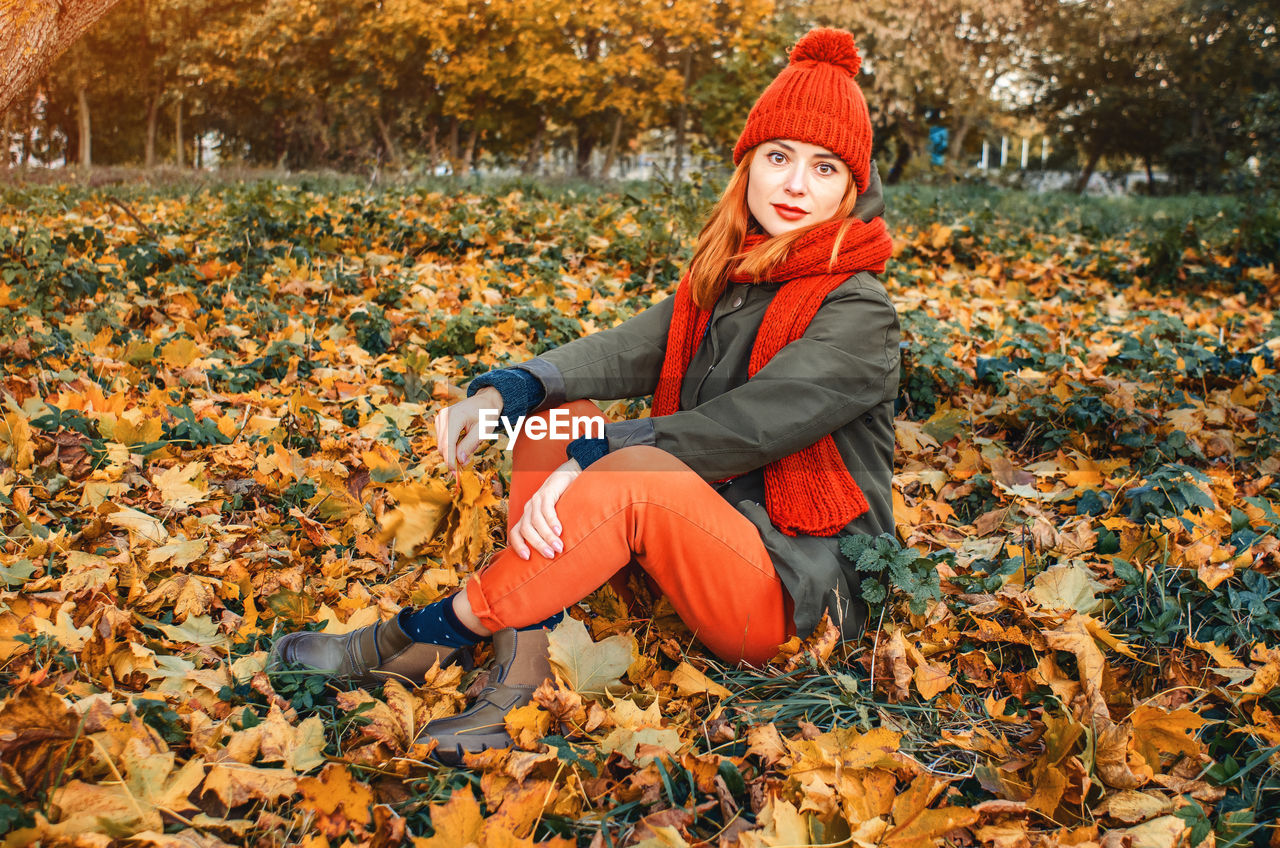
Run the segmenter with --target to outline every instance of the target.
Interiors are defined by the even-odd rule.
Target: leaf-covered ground
[[[900,249],[885,281],[902,317],[906,347],[895,496],[899,539],[854,546],[860,569],[889,569],[897,586],[860,645],[835,645],[832,630],[790,646],[765,670],[723,668],[711,660],[660,600],[627,612],[610,593],[595,594],[554,636],[558,679],[507,720],[518,745],[450,770],[412,742],[426,720],[458,711],[482,678],[453,666],[417,690],[331,691],[319,677],[263,672],[270,637],[305,625],[341,633],[448,592],[502,543],[509,455],[494,445],[454,485],[436,460],[430,420],[470,376],[614,324],[668,294],[706,201],[696,193],[600,194],[335,190],[269,183],[120,195],[50,187],[9,193],[0,209],[0,764],[0,829],[6,844],[277,845],[785,845],[931,846],[1265,844],[1277,819],[1280,712],[1280,374],[1274,236],[1228,225],[1215,241],[1179,226],[1104,233],[1071,223],[955,213],[918,201],[892,223]],[[607,406],[613,418],[645,414],[640,401]]]

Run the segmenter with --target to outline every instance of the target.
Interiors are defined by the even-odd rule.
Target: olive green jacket
[[[611,451],[631,445],[654,445],[677,457],[709,482],[742,475],[716,486],[719,492],[755,525],[793,602],[796,633],[808,636],[828,609],[846,638],[858,638],[865,623],[865,607],[856,599],[862,578],[838,551],[838,537],[788,536],[772,525],[765,508],[763,466],[831,434],[847,467],[869,502],[869,511],[848,524],[843,532],[873,534],[894,531],[891,491],[895,439],[893,419],[899,372],[899,324],[896,310],[876,276],[860,271],[830,292],[802,336],[782,349],[749,380],[746,368],[764,311],[783,283],[730,284],[713,309],[710,327],[693,357],[680,390],[680,410],[668,416],[607,423],[605,433]],[[653,394],[662,366],[674,299],[669,297],[619,325],[568,343],[518,366],[538,378],[547,392],[539,410],[577,399],[621,399]],[[854,213],[867,221],[884,213],[880,181],[873,163],[869,188],[858,200]]]

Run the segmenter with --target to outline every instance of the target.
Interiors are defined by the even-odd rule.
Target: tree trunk
[[[400,154],[391,132],[391,128],[380,113],[375,113],[374,118],[385,154],[388,167],[399,168]]]
[[[963,146],[968,134],[972,128],[973,123],[971,119],[966,115],[960,122],[951,141],[951,146],[948,151],[947,156],[947,161],[953,163],[960,163],[963,155]]]
[[[579,178],[591,179],[591,155],[596,145],[596,140],[592,134],[583,130],[582,125],[578,124],[576,133],[575,172]]]
[[[682,100],[677,112],[675,135],[675,145],[673,169],[673,181],[679,182],[682,175],[686,128],[688,113],[688,93],[691,81],[693,52],[691,47],[685,51],[683,66],[684,85],[682,95]]]
[[[148,108],[145,147],[144,164],[147,169],[152,169],[155,164],[155,144],[157,135],[160,101],[160,94],[154,94],[151,99]]]
[[[894,160],[885,181],[888,184],[893,185],[899,182],[906,167],[914,155],[913,147],[904,134],[899,134],[896,138],[897,143]]]
[[[542,149],[545,133],[545,116],[539,111],[536,131],[521,169],[523,175],[531,175],[539,172],[542,153]]]
[[[0,111],[4,111],[20,95],[91,25],[115,5],[120,0],[22,0],[18,3],[5,3],[6,12],[0,16]]]
[[[619,112],[615,117],[613,129],[601,173],[601,178],[608,179],[616,161],[623,123],[623,116]]]
[[[91,142],[91,121],[86,88],[80,84],[76,89],[79,138],[78,153],[79,166],[87,168],[92,167]]]
[[[458,169],[461,158],[460,151],[460,123],[459,118],[453,118],[448,141],[448,152],[450,168],[451,172],[456,173]]]
[[[1074,189],[1075,193],[1080,194],[1084,193],[1100,159],[1102,154],[1100,145],[1090,153],[1089,158],[1078,182]]]
[[[28,164],[31,152],[32,113],[30,109],[24,109],[24,116],[22,121],[21,134],[21,145],[18,164],[24,167]]]
[[[473,165],[476,144],[479,133],[477,127],[472,127],[468,135],[466,146],[463,156],[461,175],[465,177],[470,175]]]
[[[183,99],[180,93],[175,104],[175,117],[174,122],[176,167],[180,169],[185,167],[183,127]]]
[[[1152,158],[1149,153],[1143,156],[1147,179],[1147,195],[1152,197],[1155,193]]]
[[[430,130],[428,141],[428,164],[429,174],[434,175],[437,167],[438,161],[437,127],[434,123]]]
[[[0,167],[7,171],[11,165],[11,111],[5,110],[3,114],[3,121],[0,125],[0,142],[3,146],[0,149],[0,157],[2,160]]]

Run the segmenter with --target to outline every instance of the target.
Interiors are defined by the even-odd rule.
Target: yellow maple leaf
[[[432,826],[435,832],[432,837],[413,837],[414,848],[532,848],[536,845],[552,848],[571,848],[575,844],[570,840],[559,837],[540,843],[534,843],[531,838],[517,836],[500,821],[485,819],[478,803],[470,788],[455,789],[447,802],[440,805],[433,805],[429,808]]]
[[[883,844],[891,848],[932,848],[940,837],[957,828],[969,826],[978,820],[978,815],[973,809],[957,807],[928,808],[928,805],[939,792],[943,786],[927,775],[920,775],[895,799],[892,810],[893,827],[884,834]]]
[[[740,836],[739,843],[742,848],[782,848],[782,846],[811,846],[809,822],[810,814],[800,812],[797,807],[786,800],[771,796],[758,816],[757,820],[762,826],[759,830],[743,832]]]
[[[17,471],[25,471],[33,465],[34,459],[33,433],[26,417],[19,413],[11,413],[4,416],[0,423],[0,455],[0,460],[10,465]]]
[[[298,782],[290,769],[267,769],[235,763],[217,763],[212,766],[204,780],[203,793],[216,795],[226,807],[232,807],[253,801],[272,801],[295,795]]]
[[[704,694],[721,698],[728,697],[732,694],[723,686],[713,681],[686,661],[682,661],[672,673],[670,682],[681,695],[687,696]]]
[[[189,540],[183,539],[157,547],[147,553],[148,564],[155,565],[165,562],[170,562],[173,568],[178,569],[184,568],[197,559],[207,550],[208,544],[206,540],[202,539]]]
[[[1203,745],[1194,735],[1196,730],[1205,725],[1207,721],[1188,708],[1183,708],[1168,712],[1156,707],[1140,706],[1128,717],[1133,729],[1133,748],[1154,771],[1159,771],[1161,754],[1184,754],[1195,757],[1202,751]]]
[[[382,742],[395,753],[402,753],[408,749],[416,735],[416,700],[397,680],[388,679],[383,686],[383,701],[375,698],[362,689],[337,694],[336,701],[343,710],[352,710],[363,704],[373,704],[361,716],[369,721],[359,729],[364,738]]]
[[[348,822],[366,826],[372,822],[371,807],[374,803],[373,792],[368,785],[355,779],[346,765],[339,763],[330,763],[315,777],[303,777],[298,780],[297,789],[302,797],[299,806],[327,817],[336,815],[340,810]]]
[[[1188,637],[1186,641],[1187,646],[1208,653],[1219,668],[1245,668],[1244,664],[1234,655],[1229,647],[1212,642],[1201,642]]]
[[[520,748],[533,749],[548,732],[551,725],[552,715],[537,704],[529,704],[512,710],[506,714],[504,721],[508,733]]]
[[[75,603],[67,601],[58,611],[53,622],[40,618],[34,618],[32,623],[37,633],[52,637],[63,647],[71,651],[81,651],[92,634],[92,629],[87,625],[76,628],[70,614],[75,608]]]
[[[203,488],[196,484],[196,480],[203,472],[206,466],[205,462],[193,462],[180,466],[175,466],[153,475],[153,482],[159,490],[162,503],[168,509],[181,510],[207,499],[208,495],[207,489]]]
[[[452,504],[453,499],[446,484],[440,479],[430,479],[423,482],[389,488],[389,492],[395,496],[400,506],[384,515],[381,523],[383,540],[394,538],[397,550],[407,553],[435,537]]]
[[[106,520],[110,524],[124,528],[141,540],[155,544],[163,544],[168,541],[169,535],[162,522],[152,516],[131,508],[118,506],[117,510],[108,515]]]
[[[192,363],[199,354],[199,349],[193,340],[186,338],[180,338],[165,344],[161,349],[161,359],[165,365],[177,368],[184,368]]]
[[[598,642],[593,642],[585,626],[577,619],[567,617],[549,633],[549,656],[552,667],[570,689],[586,697],[601,698],[612,688],[620,684],[620,679],[639,654],[635,636],[629,633],[612,636]]]

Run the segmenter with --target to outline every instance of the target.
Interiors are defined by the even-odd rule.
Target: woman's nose
[[[787,178],[785,185],[786,190],[792,194],[803,195],[807,189],[804,169],[796,167],[792,169]]]

